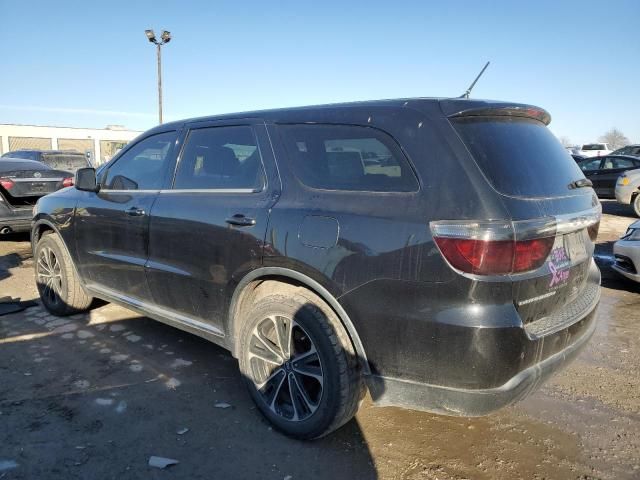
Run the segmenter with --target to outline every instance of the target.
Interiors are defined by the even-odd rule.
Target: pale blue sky
[[[245,110],[357,100],[418,96],[457,96],[463,92],[487,59],[493,62],[474,90],[473,97],[517,101],[539,105],[552,112],[552,131],[577,143],[594,140],[614,125],[635,142],[640,142],[640,98],[638,91],[640,68],[640,0],[580,1],[360,1],[159,1],[44,2],[0,0],[0,123],[11,123],[98,127],[116,123],[143,130],[157,122],[155,51],[142,32],[147,28],[171,30],[174,40],[163,49],[165,120]]]

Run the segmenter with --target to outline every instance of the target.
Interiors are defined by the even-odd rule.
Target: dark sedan
[[[640,158],[632,156],[618,155],[608,155],[608,156],[589,158],[576,161],[586,177],[592,181],[594,189],[599,197],[604,198],[615,198],[615,186],[618,178],[624,171],[640,168]]]
[[[40,197],[64,187],[73,185],[73,177],[68,171],[56,170],[40,162],[29,160],[4,158],[0,163],[0,235],[21,231],[29,231],[31,222],[32,207]]]

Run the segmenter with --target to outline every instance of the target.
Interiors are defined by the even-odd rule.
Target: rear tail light
[[[68,177],[63,179],[62,184],[63,187],[69,187],[74,185],[74,181],[73,177]]]
[[[601,208],[599,204],[592,209],[576,213],[523,221],[437,221],[429,223],[435,243],[451,266],[465,273],[480,275],[502,275],[520,273],[536,270],[544,265],[555,243],[556,237],[575,232],[587,230],[592,242],[597,237],[601,214]]]
[[[5,190],[9,190],[15,186],[15,184],[12,179],[0,177],[0,186],[2,186]]]
[[[547,258],[555,241],[555,228],[550,228],[547,222],[537,222],[533,225],[525,225],[521,222],[432,222],[431,227],[435,241],[443,255],[453,267],[466,273],[481,275],[502,275],[530,271],[541,267]],[[531,226],[535,227],[538,238],[531,238]]]

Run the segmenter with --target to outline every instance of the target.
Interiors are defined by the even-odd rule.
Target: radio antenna
[[[488,61],[474,80],[464,94],[459,97],[459,98],[463,98],[468,99],[472,90],[477,82],[483,74],[489,65],[491,63]]]

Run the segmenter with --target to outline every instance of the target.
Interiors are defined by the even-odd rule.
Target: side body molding
[[[307,287],[321,297],[337,314],[344,326],[354,346],[357,355],[363,369],[364,375],[370,375],[371,373],[366,354],[362,343],[353,323],[344,309],[336,299],[328,290],[315,280],[303,274],[291,269],[280,267],[263,267],[252,271],[243,278],[236,288],[232,298],[229,310],[228,325],[228,332],[231,336],[235,330],[235,316],[236,310],[240,296],[245,287],[251,282],[263,278],[267,279],[274,276],[289,278]],[[232,350],[233,354],[236,355],[236,339],[232,338],[229,345]]]

